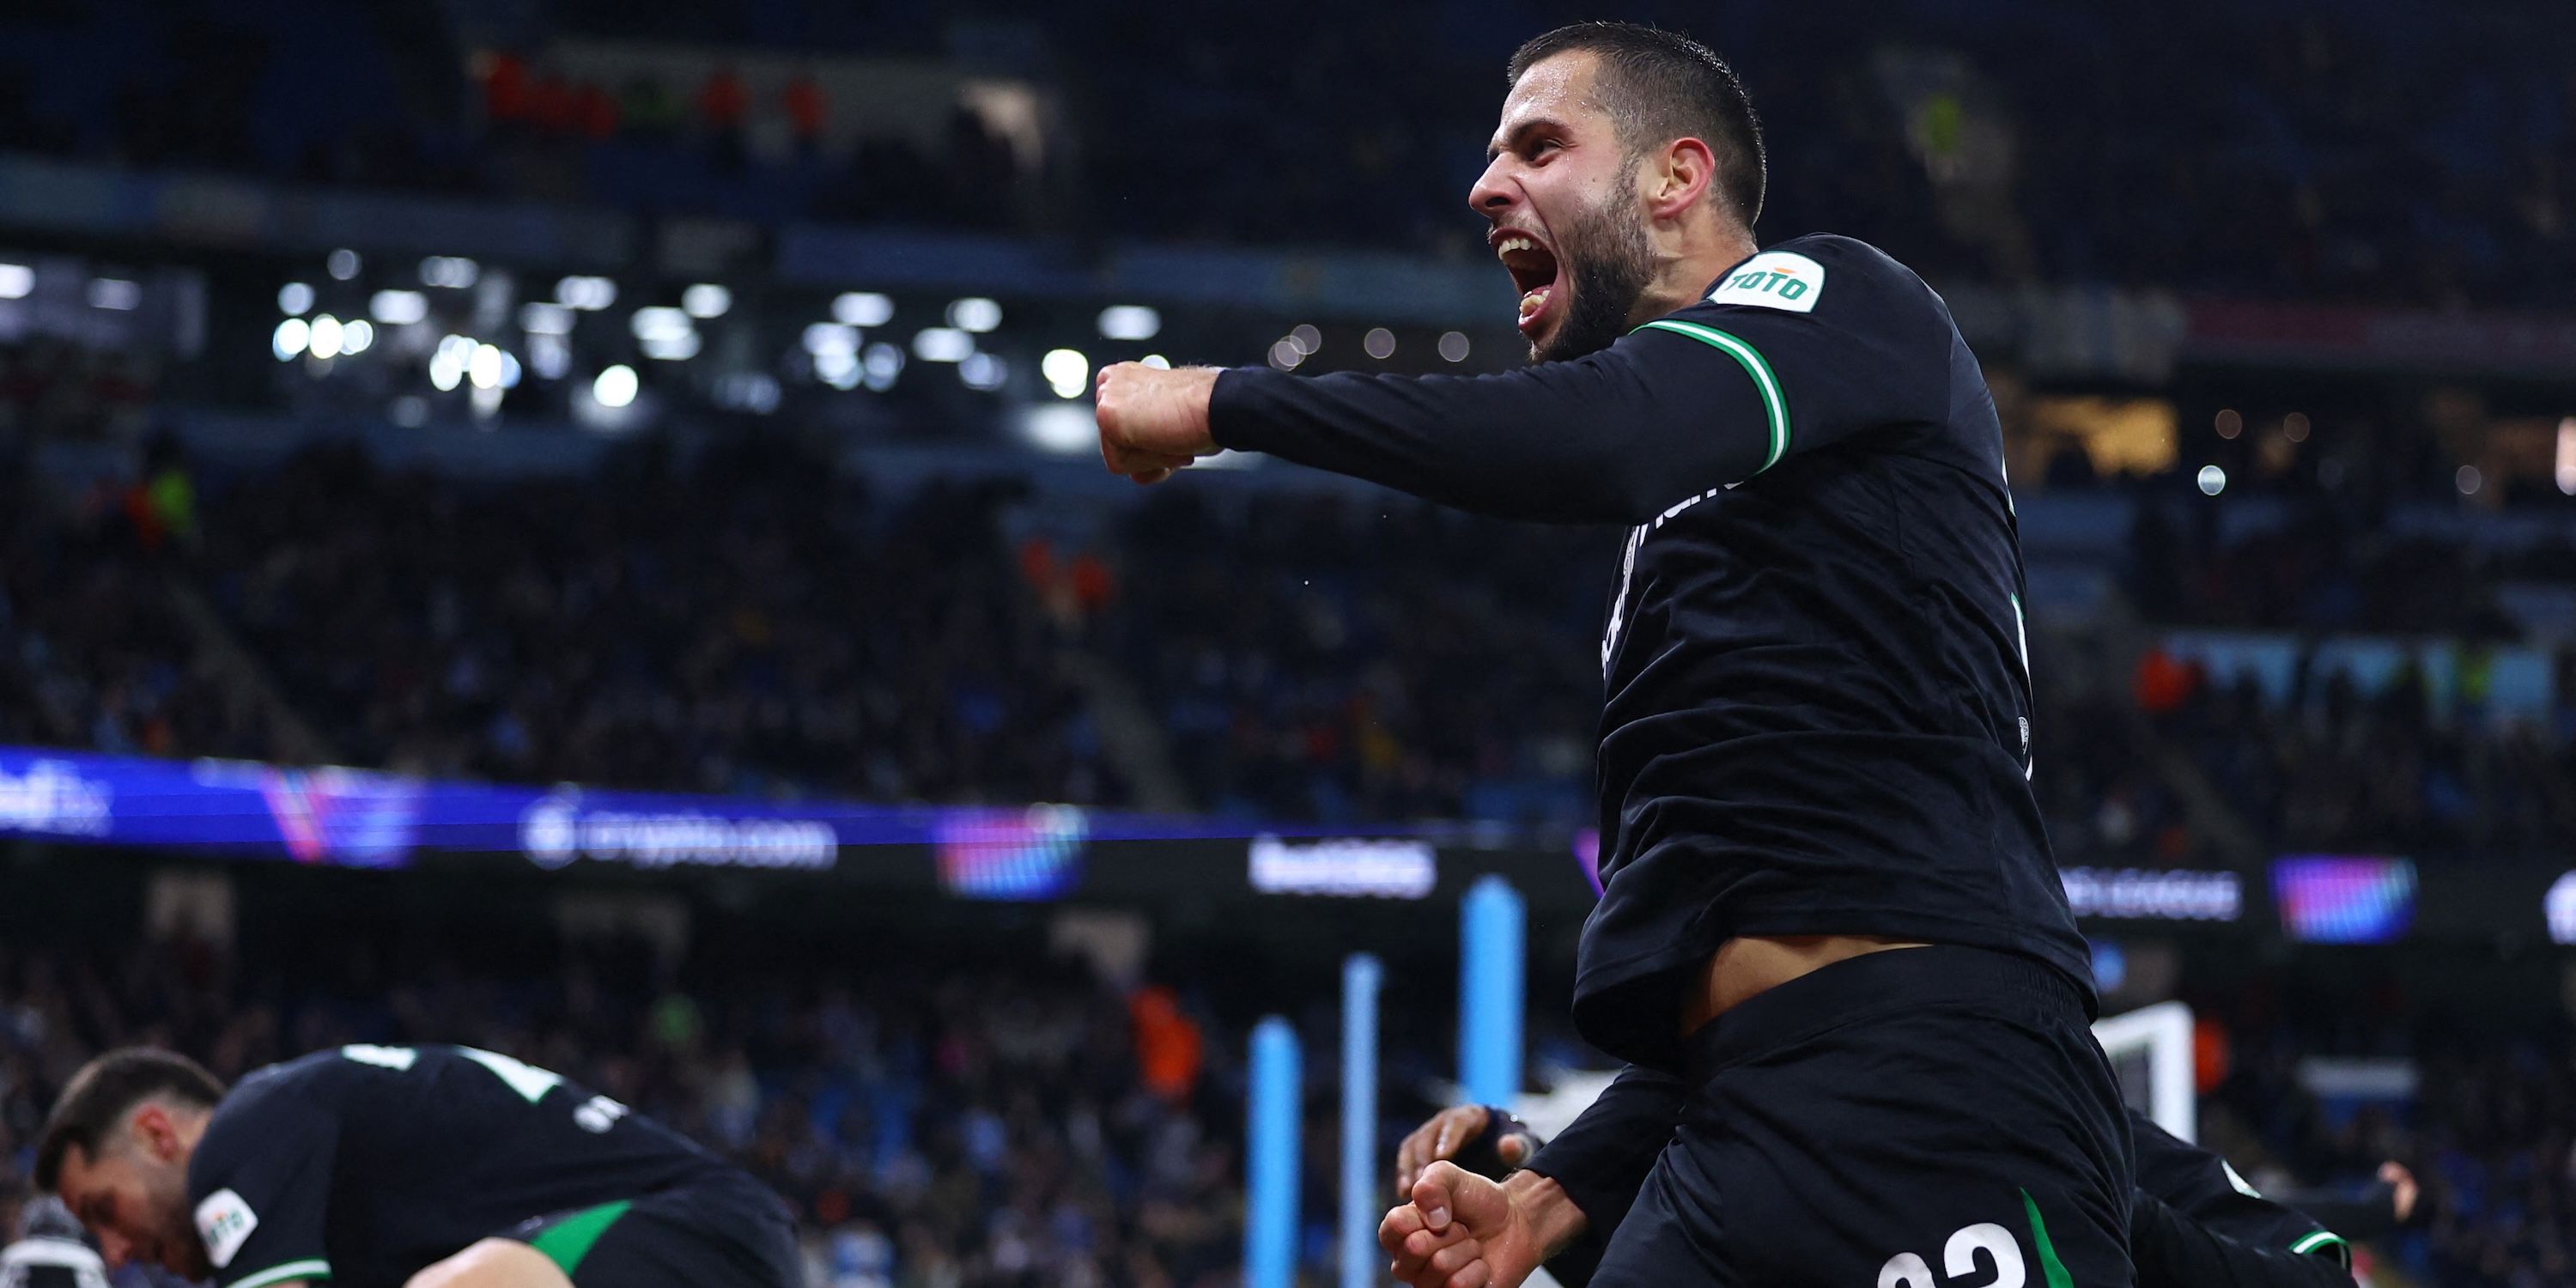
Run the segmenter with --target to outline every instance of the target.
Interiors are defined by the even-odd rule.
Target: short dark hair
[[[88,1062],[71,1078],[48,1117],[38,1140],[33,1178],[39,1191],[56,1192],[67,1150],[76,1144],[92,1159],[125,1116],[148,1099],[165,1098],[187,1106],[210,1109],[221,1101],[226,1088],[211,1072],[184,1056],[156,1048],[132,1047],[110,1051]]]
[[[1633,155],[1676,138],[1695,137],[1709,144],[1717,164],[1716,185],[1748,229],[1760,214],[1766,186],[1766,157],[1761,125],[1748,93],[1735,71],[1709,47],[1678,33],[1625,22],[1587,22],[1561,27],[1527,41],[1513,54],[1507,66],[1508,81],[1515,85],[1533,65],[1559,54],[1585,51],[1599,55],[1596,91],[1616,123],[1623,145]]]

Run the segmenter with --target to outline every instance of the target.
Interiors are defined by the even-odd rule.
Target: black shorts
[[[1690,1037],[1688,1078],[1698,1088],[1630,1212],[1613,1234],[1591,1288],[1785,1287],[1848,1288],[2126,1288],[2133,1280],[2126,1239],[2132,1187],[2129,1132],[2113,1072],[2092,1036],[2078,989],[2049,966],[2014,955],[1955,946],[1882,951],[1826,967],[1749,999]]]
[[[783,1201],[748,1176],[719,1174],[700,1181],[627,1200],[548,1215],[512,1228],[504,1237],[527,1243],[556,1262],[578,1288],[802,1288],[804,1277],[792,1219]]]

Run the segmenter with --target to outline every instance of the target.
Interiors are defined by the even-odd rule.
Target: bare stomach
[[[1697,979],[1684,987],[1679,1025],[1684,1036],[1752,997],[1828,965],[1866,954],[1927,944],[1867,936],[1823,935],[1819,936],[1748,936],[1731,939],[1720,945],[1703,966]]]

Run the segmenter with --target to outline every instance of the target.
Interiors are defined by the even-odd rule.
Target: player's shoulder
[[[1806,317],[1840,326],[1914,328],[1935,322],[1946,329],[1949,320],[1936,295],[1912,270],[1870,243],[1841,235],[1817,233],[1772,244],[1725,270],[1683,314],[1689,315],[1781,318]]]

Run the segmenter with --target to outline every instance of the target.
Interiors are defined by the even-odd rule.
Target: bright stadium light
[[[997,328],[1002,320],[1002,308],[996,301],[982,297],[965,297],[952,302],[945,313],[950,326],[969,333],[988,333]]]
[[[345,281],[355,278],[361,270],[362,262],[355,250],[339,249],[331,252],[326,259],[326,270],[334,280]]]
[[[810,355],[820,356],[828,353],[857,354],[862,334],[857,327],[835,322],[817,322],[807,326],[802,333],[802,348]]]
[[[365,319],[353,319],[343,324],[343,334],[341,342],[341,351],[345,356],[362,353],[372,346],[375,338],[375,327]]]
[[[639,308],[630,319],[631,332],[640,341],[671,341],[694,330],[692,321],[681,309],[664,306]]]
[[[587,311],[599,311],[611,307],[617,299],[617,290],[614,282],[605,277],[576,275],[563,278],[557,283],[556,298],[569,308]]]
[[[833,388],[846,391],[857,387],[861,380],[862,372],[860,360],[854,351],[827,350],[814,355],[813,365],[817,379]]]
[[[1168,358],[1161,354],[1148,354],[1141,361],[1141,365],[1151,368],[1168,370],[1172,367]]]
[[[693,330],[677,334],[639,341],[639,349],[645,357],[663,361],[685,361],[695,357],[702,350],[701,336]]]
[[[289,317],[279,323],[273,335],[272,352],[279,361],[291,361],[303,354],[309,346],[311,327],[303,318]]]
[[[1085,354],[1075,350],[1059,348],[1045,354],[1041,363],[1041,373],[1055,394],[1060,398],[1072,399],[1081,397],[1089,388],[1089,362]]]
[[[301,315],[309,311],[315,304],[315,290],[310,284],[294,280],[281,286],[277,299],[279,310],[286,315]]]
[[[691,317],[699,319],[712,319],[723,315],[730,309],[732,298],[730,290],[722,285],[701,283],[689,286],[683,293],[681,308]]]
[[[834,301],[832,311],[835,320],[847,325],[864,328],[879,326],[890,320],[894,313],[894,304],[889,296],[873,292],[852,292],[839,295]]]
[[[131,311],[140,306],[142,291],[139,285],[131,280],[108,278],[99,278],[91,281],[88,291],[88,301],[93,307],[113,311]]]
[[[926,328],[915,335],[912,347],[914,356],[929,362],[959,362],[975,350],[972,337],[960,328]]]
[[[2200,491],[2205,495],[2214,497],[2222,493],[2227,483],[2227,474],[2218,464],[2204,465],[2198,472],[2196,482]]]
[[[905,364],[904,352],[892,343],[878,342],[867,346],[862,359],[863,381],[867,388],[875,392],[885,392],[895,384]]]
[[[1106,308],[1098,316],[1098,328],[1103,338],[1122,341],[1140,341],[1152,339],[1159,333],[1161,322],[1158,312],[1149,306],[1119,305]]]
[[[1289,331],[1288,340],[1301,356],[1310,356],[1319,350],[1322,337],[1319,328],[1311,324],[1299,324]]]
[[[569,334],[573,328],[573,309],[565,304],[546,302],[529,302],[522,306],[519,316],[521,329],[531,335],[544,335],[561,336]]]
[[[480,265],[470,258],[447,256],[431,256],[420,262],[419,275],[424,284],[433,287],[456,289],[471,288],[480,278]]]
[[[397,289],[384,289],[374,293],[369,302],[369,312],[375,321],[388,325],[405,325],[420,322],[426,318],[428,310],[427,298],[420,291]]]
[[[1363,349],[1371,359],[1383,360],[1391,356],[1396,349],[1396,337],[1388,328],[1378,327],[1367,332],[1363,340]]]
[[[968,388],[984,391],[996,390],[1004,384],[1007,378],[1007,365],[998,357],[990,353],[978,352],[967,356],[960,364],[960,379]]]
[[[1023,441],[1040,450],[1053,454],[1073,455],[1097,451],[1098,433],[1094,416],[1084,408],[1042,403],[1026,407],[1020,414],[1018,428]]]
[[[592,392],[595,400],[603,407],[614,409],[627,407],[634,402],[640,387],[638,375],[632,367],[617,363],[601,371],[594,381]]]
[[[488,342],[476,345],[466,363],[467,378],[477,390],[497,389],[500,385],[503,371],[502,350]]]
[[[443,347],[430,358],[427,375],[434,388],[441,392],[453,392],[464,379],[466,357],[449,348]]]
[[[1454,363],[1463,361],[1469,354],[1471,350],[1470,340],[1463,332],[1450,331],[1443,334],[1438,341],[1438,352],[1444,360]]]
[[[25,265],[0,263],[0,299],[23,299],[32,292],[34,276],[32,269]]]
[[[1292,338],[1283,338],[1272,345],[1268,354],[1268,360],[1271,366],[1280,370],[1292,370],[1304,360],[1306,352],[1300,349]]]
[[[318,316],[312,321],[309,333],[309,351],[314,358],[326,360],[338,356],[342,351],[344,332],[343,324],[332,315],[326,313]]]

